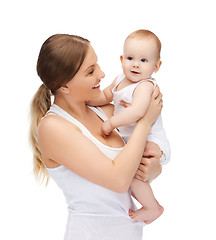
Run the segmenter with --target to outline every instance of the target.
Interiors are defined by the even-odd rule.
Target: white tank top
[[[128,209],[136,209],[136,208],[133,202],[129,191],[123,194],[116,193],[89,181],[79,176],[62,165],[55,168],[47,168],[48,171],[51,177],[64,193],[68,207],[69,214],[66,232],[65,239],[77,239],[82,240],[87,239],[102,240],[109,239],[118,240],[142,240],[142,229],[143,223],[132,221],[128,215]],[[111,159],[114,159],[123,148],[113,148],[105,145],[95,138],[88,130],[85,126],[55,104],[53,104],[47,114],[52,114],[52,112],[71,122],[79,127],[83,134],[93,142],[105,155]],[[88,107],[93,111],[103,120],[109,119],[107,117],[101,108]],[[80,151],[85,151],[85,146],[80,146]],[[101,234],[97,237],[98,231]]]

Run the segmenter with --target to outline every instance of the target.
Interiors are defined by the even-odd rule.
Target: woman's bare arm
[[[42,120],[39,127],[38,136],[39,144],[42,155],[43,156],[56,162],[66,167],[82,177],[97,184],[116,192],[125,192],[127,191],[139,165],[143,152],[146,140],[152,125],[160,113],[161,109],[161,95],[159,95],[155,101],[153,96],[150,106],[145,116],[139,120],[133,133],[127,145],[118,155],[114,160],[112,160],[105,156],[88,138],[83,135],[77,126],[57,116],[48,116]],[[157,97],[158,92],[154,93]],[[81,150],[82,147],[85,151]]]

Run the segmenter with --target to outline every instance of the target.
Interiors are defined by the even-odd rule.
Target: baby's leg
[[[163,207],[159,205],[159,204],[155,198],[149,183],[145,182],[142,181],[134,178],[131,184],[131,188],[133,196],[134,196],[139,203],[143,206],[142,208],[137,210],[138,211],[129,210],[129,215],[133,220],[138,221],[143,221],[147,224],[151,223],[153,221],[159,217],[163,212]]]

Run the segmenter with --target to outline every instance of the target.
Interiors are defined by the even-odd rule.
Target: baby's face
[[[151,39],[130,39],[130,38],[126,40],[124,47],[124,54],[121,58],[122,63],[122,67],[127,79],[133,82],[138,82],[141,80],[146,79],[151,77],[152,73],[157,71],[160,68],[157,68],[157,64],[160,64],[160,60],[158,58],[157,46],[155,42]]]

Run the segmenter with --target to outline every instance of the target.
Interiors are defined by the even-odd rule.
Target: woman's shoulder
[[[101,108],[104,112],[109,118],[113,116],[114,114],[114,105],[112,104],[106,104],[108,105],[101,106]]]
[[[48,115],[42,119],[38,127],[38,136],[43,137],[44,135],[47,137],[52,136],[54,132],[57,133],[59,132],[58,129],[61,129],[60,133],[61,132],[68,131],[70,128],[70,131],[77,130],[81,131],[80,130],[76,125],[72,123],[57,115]]]
[[[80,135],[81,131],[77,126],[61,117],[56,115],[48,115],[42,119],[38,127],[37,136],[39,147],[42,154],[44,158],[54,159],[53,156],[53,152],[58,152],[59,154],[60,150],[55,150],[59,148],[60,144],[66,145],[68,140],[68,139],[72,138],[71,143],[79,135]]]

